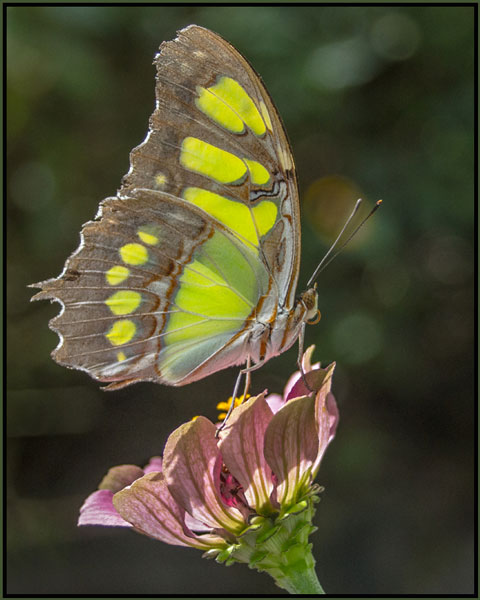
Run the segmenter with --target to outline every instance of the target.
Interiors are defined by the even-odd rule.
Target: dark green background
[[[128,166],[128,151],[144,139],[154,100],[153,56],[162,40],[174,38],[176,30],[193,22],[219,32],[243,53],[262,76],[286,123],[297,164],[303,215],[301,290],[359,194],[371,202],[383,197],[384,205],[354,242],[319,278],[321,324],[307,329],[307,344],[316,343],[316,359],[339,363],[333,385],[342,415],[337,437],[327,453],[317,481],[326,487],[318,512],[313,540],[320,580],[329,593],[459,594],[473,591],[473,433],[474,429],[473,356],[473,255],[474,204],[473,185],[473,7],[154,7],[11,7],[7,9],[8,59],[8,448],[8,591],[16,594],[186,593],[277,593],[270,579],[239,565],[228,569],[202,559],[198,551],[167,546],[124,530],[76,529],[77,509],[112,464],[145,463],[150,456],[161,453],[168,433],[195,414],[216,415],[215,403],[230,396],[236,371],[231,369],[181,389],[145,384],[107,395],[86,374],[59,367],[48,357],[58,340],[46,324],[58,311],[58,304],[28,303],[32,292],[25,285],[59,274],[68,255],[78,246],[80,225],[94,216],[100,199],[114,194]],[[288,374],[295,370],[295,348],[253,374],[253,392],[282,390]]]

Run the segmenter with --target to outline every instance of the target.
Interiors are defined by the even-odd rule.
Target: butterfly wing
[[[162,44],[157,60],[156,106],[146,140],[131,152],[131,166],[116,197],[104,200],[96,220],[84,225],[79,248],[67,261],[62,275],[37,285],[43,290],[33,298],[49,298],[60,302],[64,309],[50,324],[61,338],[53,358],[66,366],[82,369],[100,381],[113,382],[115,388],[137,381],[152,380],[179,386],[231,365],[246,362],[250,331],[260,314],[273,319],[278,305],[291,309],[297,280],[299,253],[298,203],[293,162],[280,119],[259,77],[234,48],[214,33],[194,25],[179,32],[178,39]]]

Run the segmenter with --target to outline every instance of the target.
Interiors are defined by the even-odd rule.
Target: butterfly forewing
[[[37,285],[43,289],[34,299],[48,298],[61,302],[63,310],[50,324],[61,338],[53,358],[66,366],[82,369],[100,381],[113,382],[113,388],[144,379],[178,385],[188,383],[228,366],[244,363],[252,353],[252,331],[257,321],[274,322],[278,307],[291,311],[298,273],[299,247],[298,199],[293,161],[282,123],[258,75],[232,46],[207,29],[191,26],[181,31],[175,41],[163,43],[157,56],[156,106],[146,140],[131,152],[129,173],[125,176],[117,197],[103,201],[97,219],[84,225],[79,248],[67,261],[62,275]]]
[[[165,191],[208,209],[223,202],[222,217],[227,220],[230,213],[237,224],[242,223],[249,233],[256,230],[262,250],[275,282],[275,291],[279,304],[292,305],[298,275],[300,238],[298,197],[294,164],[287,138],[279,116],[261,79],[233,46],[209,30],[193,25],[179,32],[176,40],[163,43],[155,61],[157,68],[156,109],[150,120],[150,131],[145,141],[131,152],[131,167],[120,190],[120,194],[128,194],[131,189],[142,187]],[[231,202],[244,206],[245,214]]]

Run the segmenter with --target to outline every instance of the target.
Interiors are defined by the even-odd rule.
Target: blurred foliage
[[[8,322],[8,592],[17,594],[188,593],[277,593],[269,579],[238,566],[227,570],[187,549],[167,547],[124,531],[75,528],[78,507],[112,464],[141,463],[161,452],[168,433],[196,413],[215,417],[215,404],[230,395],[236,371],[228,370],[181,389],[143,384],[107,395],[87,375],[59,367],[48,357],[58,340],[46,322],[58,312],[58,305],[28,304],[32,291],[25,285],[60,273],[66,256],[76,248],[81,224],[94,216],[99,200],[114,193],[128,167],[128,151],[144,139],[154,100],[154,70],[151,63],[161,41],[173,38],[177,29],[194,22],[219,32],[242,52],[262,76],[286,124],[297,163],[303,218],[301,289],[361,195],[370,204],[383,197],[384,206],[318,280],[322,321],[307,331],[307,343],[317,344],[316,359],[339,362],[334,386],[341,412],[341,424],[318,478],[326,488],[316,519],[319,530],[313,538],[320,580],[331,594],[457,594],[473,592],[473,363],[474,107],[473,102],[474,6],[150,7],[16,7],[7,8]],[[282,390],[286,374],[295,370],[295,348],[254,373],[252,392]]]

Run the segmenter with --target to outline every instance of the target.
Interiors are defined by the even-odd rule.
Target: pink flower
[[[216,426],[206,418],[199,417],[182,425],[168,437],[162,460],[156,457],[143,469],[128,464],[111,469],[96,491],[87,498],[80,511],[79,525],[97,525],[130,527],[143,534],[170,544],[190,546],[205,550],[207,556],[215,557],[219,562],[246,562],[260,570],[267,570],[281,587],[289,589],[285,578],[289,559],[287,551],[275,552],[273,544],[265,545],[275,536],[283,536],[284,546],[305,548],[302,557],[307,569],[314,568],[307,541],[314,512],[313,504],[320,489],[314,482],[322,458],[328,445],[335,435],[338,413],[334,397],[330,390],[334,364],[322,370],[319,364],[311,365],[312,346],[304,353],[303,366],[307,385],[299,372],[289,379],[283,396],[262,394],[250,398],[234,409],[218,439]]]

